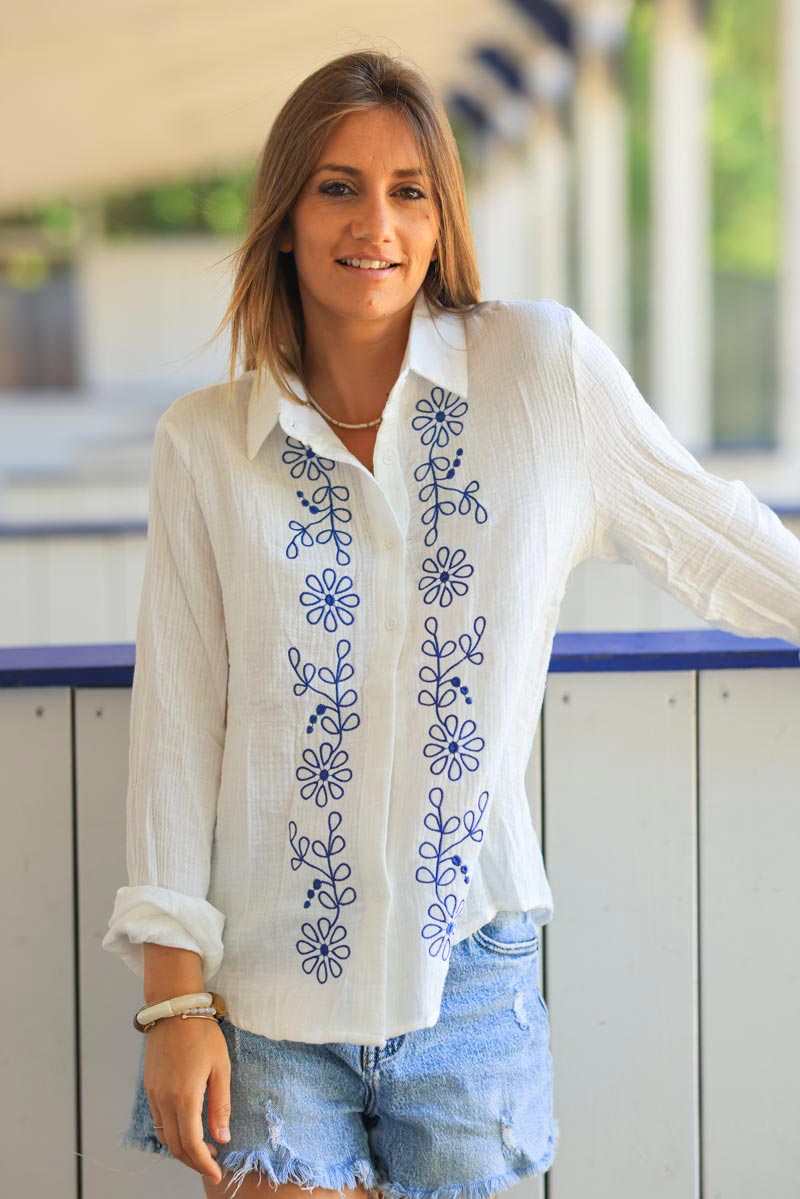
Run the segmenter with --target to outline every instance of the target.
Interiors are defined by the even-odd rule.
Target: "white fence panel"
[[[0,990],[0,1021],[3,1028],[0,1109],[5,1145],[1,1191],[6,1196],[57,1196],[62,1199],[78,1198],[77,1124],[76,989],[75,964],[71,717],[69,688],[49,687],[0,690],[0,754],[2,758],[3,836],[0,840],[0,899],[3,915],[0,937],[5,982]]]
[[[562,1128],[558,1155],[548,1175],[548,1199],[580,1199],[587,1195],[618,1199],[689,1199],[698,1195],[697,1005],[694,926],[696,916],[695,693],[693,672],[550,674],[544,709],[544,852],[555,908],[547,955],[548,998],[555,1065],[555,1111]]]
[[[125,850],[125,808],[130,702],[129,688],[81,689],[76,692],[76,725],[79,858],[81,865],[80,944],[82,1100],[81,1109],[83,1180],[81,1199],[188,1199],[197,1199],[202,1193],[201,1175],[179,1162],[118,1145],[119,1134],[129,1125],[139,1062],[145,1038],[131,1027],[132,1015],[143,1003],[143,980],[101,948],[117,887],[126,883]]]
[[[733,1199],[800,1194],[800,1141],[797,1085],[800,1068],[800,742],[800,669],[704,671],[700,688],[700,916],[703,1173],[703,1195]]]

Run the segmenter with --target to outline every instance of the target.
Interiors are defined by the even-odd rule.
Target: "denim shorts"
[[[231,1060],[231,1141],[221,1144],[210,1135],[205,1098],[202,1113],[204,1139],[218,1148],[216,1160],[223,1174],[220,1194],[233,1195],[247,1172],[260,1171],[274,1189],[288,1180],[310,1190],[317,1187],[339,1191],[361,1183],[370,1191],[399,1199],[487,1199],[526,1177],[546,1172],[554,1159],[560,1130],[553,1114],[553,1070],[548,1009],[539,987],[539,931],[529,912],[501,912],[452,948],[437,1024],[390,1038],[383,1047],[337,1042],[320,1044],[270,1039],[221,1021]],[[143,1082],[144,1049],[142,1045],[134,1111],[118,1144],[173,1156],[157,1138]]]

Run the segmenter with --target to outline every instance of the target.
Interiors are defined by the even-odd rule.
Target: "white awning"
[[[243,165],[254,160],[284,99],[305,76],[338,53],[374,46],[409,57],[428,75],[442,97],[450,86],[468,86],[471,70],[467,55],[477,43],[524,35],[524,20],[505,0],[393,0],[392,4],[373,0],[229,0],[89,0],[30,0],[6,8],[0,45],[0,143],[3,147],[3,169],[0,173],[0,211],[7,212],[59,198],[79,200]]]

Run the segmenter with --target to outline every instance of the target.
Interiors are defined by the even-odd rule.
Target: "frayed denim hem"
[[[557,1118],[552,1118],[546,1147],[542,1155],[537,1159],[515,1169],[486,1180],[449,1185],[432,1190],[421,1188],[405,1187],[401,1184],[389,1183],[379,1183],[376,1188],[379,1193],[389,1199],[462,1199],[490,1199],[497,1193],[507,1189],[529,1176],[543,1173],[551,1166],[556,1154],[560,1135],[559,1124]]]
[[[275,1191],[282,1183],[293,1182],[303,1189],[312,1190],[317,1187],[337,1191],[341,1199],[347,1199],[342,1188],[354,1188],[360,1181],[366,1189],[385,1199],[462,1199],[489,1199],[528,1177],[546,1172],[552,1164],[558,1148],[560,1130],[558,1120],[552,1117],[545,1151],[539,1158],[517,1168],[483,1181],[453,1184],[429,1190],[388,1182],[379,1182],[372,1162],[363,1158],[356,1158],[343,1165],[320,1169],[297,1158],[288,1157],[276,1168],[272,1163],[268,1150],[220,1152],[215,1160],[222,1172],[233,1174],[227,1186],[236,1185],[230,1196],[235,1195],[245,1176],[252,1171],[259,1171]],[[135,1137],[124,1132],[118,1140],[119,1147],[130,1147],[163,1155],[177,1161],[169,1150],[154,1135]]]
[[[371,1162],[363,1158],[355,1158],[342,1165],[325,1168],[313,1166],[298,1158],[288,1157],[277,1167],[273,1165],[268,1150],[258,1149],[250,1151],[235,1151],[219,1154],[216,1160],[223,1173],[232,1172],[231,1185],[235,1184],[234,1195],[248,1173],[257,1169],[275,1191],[279,1185],[289,1182],[295,1183],[302,1189],[311,1190],[318,1188],[337,1191],[342,1199],[347,1199],[343,1192],[344,1187],[354,1188],[360,1181],[368,1190],[376,1186],[376,1175]]]
[[[235,1187],[230,1193],[234,1197],[247,1174],[257,1171],[266,1178],[274,1191],[283,1183],[292,1182],[307,1190],[318,1188],[337,1191],[342,1199],[347,1199],[343,1188],[355,1188],[361,1181],[369,1191],[377,1188],[377,1179],[372,1162],[363,1158],[355,1158],[345,1164],[328,1168],[320,1168],[295,1157],[287,1157],[277,1166],[273,1165],[269,1150],[263,1149],[225,1152],[218,1147],[218,1154],[215,1160],[222,1173],[232,1175],[226,1187]],[[138,1137],[130,1135],[126,1130],[118,1139],[118,1146],[139,1149],[146,1152],[158,1153],[177,1161],[167,1147],[153,1135]]]

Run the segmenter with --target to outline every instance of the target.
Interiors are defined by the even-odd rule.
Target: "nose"
[[[361,198],[356,211],[352,213],[351,226],[354,239],[371,241],[376,244],[385,239],[391,239],[393,232],[393,226],[389,198],[376,193],[371,196],[366,194]]]

